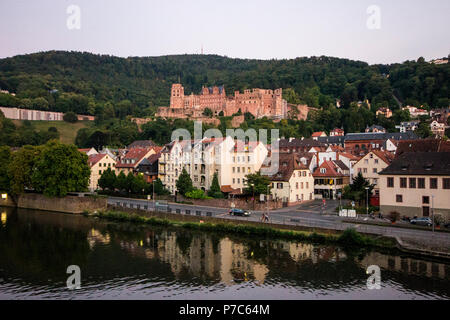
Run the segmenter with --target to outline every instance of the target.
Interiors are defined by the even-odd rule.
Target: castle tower
[[[173,84],[172,87],[171,91],[170,106],[171,108],[178,109],[184,108],[184,87],[180,84]]]

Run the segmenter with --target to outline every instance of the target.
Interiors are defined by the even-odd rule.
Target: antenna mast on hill
[[[201,50],[201,55],[203,55],[204,54],[203,45],[202,43]]]

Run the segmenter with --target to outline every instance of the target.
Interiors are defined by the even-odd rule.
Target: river
[[[306,243],[242,237],[233,235],[222,235],[177,229],[170,229],[112,222],[81,216],[0,207],[1,220],[0,233],[0,299],[198,299],[202,300],[217,299],[245,300],[260,299],[268,300],[297,299],[450,299],[450,262],[425,260],[421,258],[362,250],[348,251],[336,246],[323,246]],[[368,290],[366,268],[371,265],[378,265],[381,270],[381,290]],[[67,268],[72,265],[80,266],[81,273],[81,289],[69,290],[66,284],[68,276]]]

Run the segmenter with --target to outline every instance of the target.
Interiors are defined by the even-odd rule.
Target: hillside
[[[169,104],[170,87],[172,83],[180,81],[185,87],[187,93],[200,91],[202,85],[225,85],[228,94],[252,87],[294,89],[287,92],[286,100],[293,103],[303,102],[316,107],[326,107],[340,99],[343,106],[348,107],[352,101],[369,99],[374,107],[387,106],[398,107],[392,93],[402,102],[416,105],[425,104],[431,107],[449,106],[449,64],[438,65],[427,63],[421,59],[393,65],[369,65],[364,62],[327,57],[300,58],[288,60],[261,60],[235,59],[214,55],[187,55],[134,58],[125,58],[76,52],[51,51],[0,59],[0,89],[16,93],[16,97],[0,94],[0,104],[7,106],[19,106],[65,112],[71,110],[78,113],[112,116],[123,118],[127,115],[141,116],[153,112],[157,106],[165,106]]]
[[[63,143],[67,144],[71,144],[75,143],[75,139],[77,135],[78,130],[85,128],[90,128],[94,125],[93,122],[87,121],[81,121],[74,123],[69,123],[61,121],[32,121],[32,127],[38,131],[48,131],[48,129],[52,127],[56,128],[60,135],[60,139],[59,140]],[[23,125],[23,121],[17,120],[13,120],[14,124],[19,127]]]

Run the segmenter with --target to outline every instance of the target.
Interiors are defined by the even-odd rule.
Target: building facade
[[[389,152],[376,150],[372,150],[358,161],[354,164],[353,169],[354,175],[362,174],[365,179],[369,180],[370,184],[374,184],[374,189],[373,191],[375,195],[379,196],[379,180],[380,178],[379,173],[387,167],[393,161],[394,155]]]
[[[450,152],[415,152],[413,153],[404,153],[396,159],[384,170],[380,174],[380,210],[382,214],[388,214],[394,211],[399,213],[403,216],[414,217],[431,217],[434,211],[434,215],[440,215],[448,221],[450,218]]]
[[[89,190],[94,191],[99,189],[98,181],[102,175],[106,170],[110,169],[114,172],[116,172],[116,161],[107,154],[91,154],[88,159],[88,163],[91,169],[91,175],[89,181]]]
[[[229,136],[225,138],[205,138],[196,141],[192,140],[179,141],[175,141],[167,145],[163,148],[159,162],[159,177],[168,190],[173,194],[176,192],[176,182],[184,168],[188,172],[191,177],[194,187],[207,191],[211,186],[214,174],[218,174],[219,183],[221,187],[227,186],[233,189],[243,189],[245,186],[245,179],[246,175],[255,173],[260,170],[262,165],[268,154],[267,147],[260,142],[250,142],[246,143],[239,140],[234,140]]]

